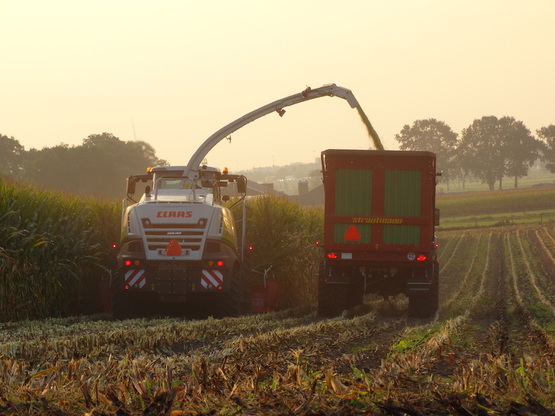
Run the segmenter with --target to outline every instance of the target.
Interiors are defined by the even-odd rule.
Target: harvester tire
[[[243,283],[240,268],[235,267],[233,271],[230,289],[226,297],[223,314],[227,316],[239,316],[245,312],[244,307],[246,300],[246,295]]]

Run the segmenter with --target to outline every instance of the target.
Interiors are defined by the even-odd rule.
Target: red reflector
[[[223,260],[218,260],[216,263],[216,265],[220,267],[224,266],[224,264],[225,264]]]
[[[218,285],[217,288],[218,290],[222,290],[224,288],[220,285]]]
[[[348,228],[344,234],[344,239],[347,241],[358,241],[362,238],[356,226],[352,225],[348,227]]]
[[[179,256],[182,254],[182,250],[177,240],[173,239],[171,239],[165,250],[167,255],[170,256]]]
[[[254,246],[250,245],[248,248],[249,252],[250,251],[254,250]]]
[[[115,249],[119,246],[115,243],[112,243],[111,247],[114,249]]]
[[[339,256],[335,253],[331,252],[327,254],[327,257],[330,259],[337,259],[338,257]]]
[[[427,258],[427,256],[421,254],[417,256],[416,260],[419,261],[425,261]]]
[[[125,285],[124,288],[125,290],[129,290],[130,288],[130,286],[129,285]]]
[[[125,266],[130,266],[132,265],[132,261],[130,260],[125,260],[124,263]]]

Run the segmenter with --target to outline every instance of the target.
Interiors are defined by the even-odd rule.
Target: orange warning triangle
[[[348,241],[358,241],[362,238],[356,226],[352,225],[348,227],[348,228],[344,234],[344,239]]]
[[[172,256],[178,256],[182,254],[182,250],[177,240],[173,239],[171,239],[165,250],[167,255]]]

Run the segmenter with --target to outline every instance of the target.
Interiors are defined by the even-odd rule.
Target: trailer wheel
[[[319,265],[317,304],[317,315],[323,317],[334,317],[339,315],[345,310],[350,308],[351,285],[347,284],[330,284],[324,282],[325,263],[323,262]]]
[[[349,303],[350,286],[346,284],[327,284],[320,282],[318,289],[318,305],[317,312],[320,317],[334,317],[340,315],[345,310],[350,308]]]
[[[353,274],[351,279],[350,288],[349,300],[350,304],[349,303],[350,308],[363,304],[364,300],[364,278],[362,274],[357,270],[353,268]]]
[[[437,263],[432,263],[430,266],[431,270],[430,271],[433,277],[432,285],[428,291],[409,293],[409,297],[408,316],[415,318],[430,318],[434,316],[439,307],[439,268]]]

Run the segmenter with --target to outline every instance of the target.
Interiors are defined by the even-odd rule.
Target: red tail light
[[[427,258],[427,256],[421,254],[417,256],[416,260],[419,261],[425,261]]]
[[[335,253],[332,252],[328,253],[327,252],[327,257],[330,259],[337,259],[338,257],[339,256]]]

